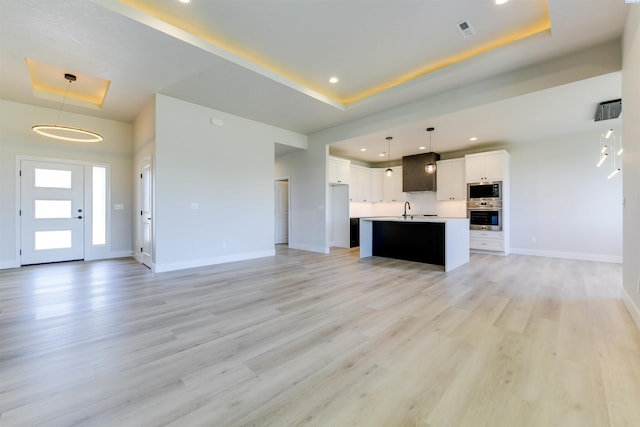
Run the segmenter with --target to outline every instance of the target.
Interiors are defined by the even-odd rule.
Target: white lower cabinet
[[[504,251],[504,233],[500,231],[470,230],[470,249],[486,250],[491,251]]]

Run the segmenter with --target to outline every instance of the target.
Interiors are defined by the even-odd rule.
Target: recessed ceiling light
[[[476,137],[472,137],[468,139],[471,141],[475,141],[479,139]]]
[[[180,2],[184,4],[186,4],[190,3],[191,0],[177,0]]]
[[[329,79],[330,84],[331,83],[334,84],[338,82],[340,80],[336,77],[334,76]]]
[[[380,157],[384,157],[386,155],[385,152],[383,152],[379,154]]]
[[[495,4],[497,5],[501,5],[506,3],[510,0],[495,0]]]
[[[424,150],[427,148],[424,146],[420,146],[419,148],[420,150]]]
[[[360,151],[363,152],[367,151],[366,148],[360,148]]]

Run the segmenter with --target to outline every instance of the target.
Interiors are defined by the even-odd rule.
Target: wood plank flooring
[[[640,334],[621,301],[621,265],[512,255],[504,258],[473,253],[470,263],[447,274],[429,265],[381,258],[358,259],[357,249],[334,249],[328,256],[279,247],[275,257],[156,275],[130,259],[55,264],[0,271],[0,426],[446,426],[499,427],[554,426],[571,427],[640,426]]]

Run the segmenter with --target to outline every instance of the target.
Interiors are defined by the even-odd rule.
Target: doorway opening
[[[276,245],[283,245],[289,243],[289,232],[290,228],[289,217],[290,191],[290,184],[288,176],[287,178],[277,178],[274,182],[274,193],[275,197],[274,204],[274,218],[275,222],[274,227],[274,240]]]

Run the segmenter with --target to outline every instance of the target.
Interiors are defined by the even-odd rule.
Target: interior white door
[[[283,244],[288,243],[289,213],[288,186],[289,184],[287,180],[277,180],[275,183],[275,244]]]
[[[84,166],[71,164],[22,160],[20,166],[21,171],[20,186],[21,265],[77,260],[84,260]]]
[[[152,264],[152,173],[151,162],[150,159],[144,161],[141,166],[141,221],[141,262],[150,268]]]

